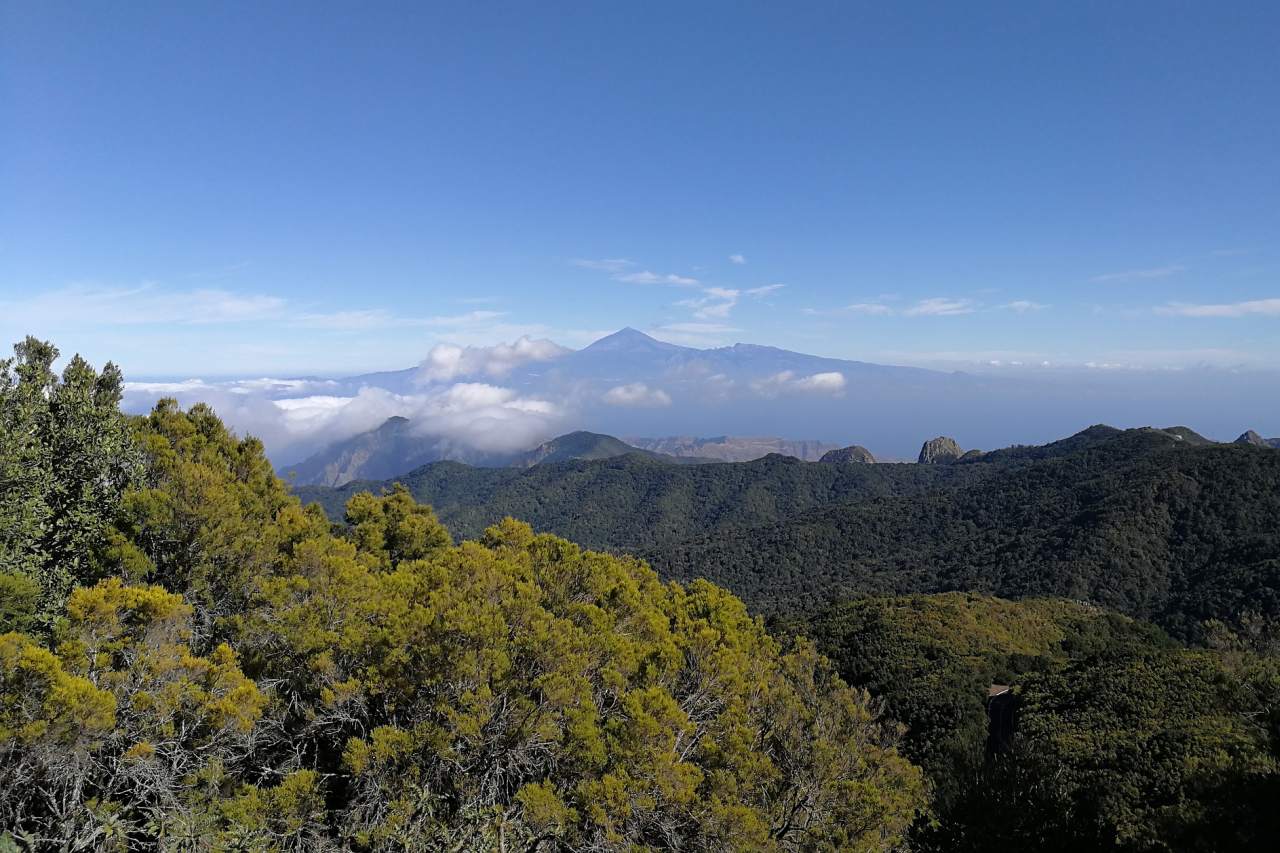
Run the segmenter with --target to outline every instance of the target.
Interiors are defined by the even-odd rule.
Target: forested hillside
[[[766,613],[809,608],[846,594],[975,590],[1013,597],[1053,595],[1085,600],[1160,623],[1179,636],[1193,636],[1204,619],[1238,620],[1242,613],[1279,614],[1280,605],[1280,453],[1261,447],[1215,444],[1184,428],[1121,430],[1098,426],[1046,446],[1009,448],[947,465],[824,465],[775,456],[748,463],[671,467],[634,457],[541,466],[525,471],[477,469],[454,463],[431,464],[400,478],[418,500],[432,504],[451,528],[472,536],[508,514],[602,550],[641,552],[663,575],[683,579],[706,577],[726,586]],[[386,490],[385,483],[354,483],[341,490],[299,489],[304,501],[319,501],[336,520],[346,499],[362,489]]]
[[[907,725],[903,751],[927,771],[933,794],[933,816],[914,825],[910,847],[920,851],[1263,850],[1273,843],[1280,821],[1273,805],[1280,789],[1276,766],[1280,687],[1273,636],[1260,643],[1215,626],[1209,650],[1183,648],[1153,627],[1098,608],[1060,600],[1032,599],[1016,602],[966,593],[851,600],[801,618],[789,627],[812,637],[848,682],[885,698],[889,714]]]
[[[972,465],[989,469],[990,475],[920,493],[826,506],[773,523],[700,538],[646,552],[656,568],[672,577],[706,577],[728,586],[760,608],[786,610],[851,592],[983,591],[1009,597],[1060,596],[1088,601],[1161,624],[1179,636],[1194,636],[1202,619],[1235,620],[1250,612],[1275,617],[1280,609],[1280,453],[1255,447],[1196,443],[1166,431],[1093,429],[1058,444],[991,453]]]
[[[357,481],[338,489],[299,486],[296,491],[305,503],[318,502],[333,520],[339,520],[346,500],[360,490],[384,491],[399,481],[420,501],[431,503],[450,528],[471,536],[508,514],[528,521],[537,529],[552,531],[593,547],[617,550],[651,549],[679,542],[701,533],[774,522],[801,511],[834,503],[927,491],[943,483],[986,477],[991,469],[970,466],[834,465],[802,462],[791,457],[772,455],[749,462],[680,466],[664,465],[638,455],[596,461],[574,461],[542,465],[526,470],[476,468],[458,463],[434,463],[387,481]]]

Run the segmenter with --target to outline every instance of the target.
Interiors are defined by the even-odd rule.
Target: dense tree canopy
[[[0,634],[0,826],[34,849],[64,842],[76,849],[366,849],[623,850],[638,849],[881,850],[896,847],[926,801],[923,774],[896,751],[897,727],[881,721],[871,697],[845,685],[809,642],[775,640],[737,598],[710,583],[668,584],[637,559],[595,553],[508,519],[460,545],[406,490],[352,496],[341,536],[317,509],[304,509],[273,474],[258,442],[233,436],[206,406],[184,411],[168,400],[118,433],[126,455],[136,447],[140,464],[97,509],[98,529],[85,540],[93,572],[74,575],[61,605],[46,597],[51,632]],[[23,628],[25,586],[2,587],[9,628]],[[57,482],[47,477],[18,495],[33,505],[52,505]],[[46,589],[45,562],[10,573]],[[48,427],[49,447],[67,441],[61,420]]]
[[[1097,608],[1059,600],[1013,601],[955,593],[939,595],[860,599],[840,604],[793,628],[807,630],[848,681],[886,697],[889,713],[908,726],[903,749],[933,780],[934,813],[913,827],[913,846],[921,850],[1180,850],[1269,849],[1277,829],[1272,810],[1262,805],[1280,792],[1277,739],[1280,705],[1275,661],[1246,651],[1236,637],[1226,653],[1187,650],[1154,628]],[[988,690],[994,683],[1011,689],[988,708]]]

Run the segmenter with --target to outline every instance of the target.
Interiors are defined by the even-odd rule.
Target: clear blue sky
[[[844,358],[920,364],[1007,360],[1175,366],[1200,363],[1280,367],[1280,4],[1266,3],[340,3],[72,3],[0,1],[0,334],[38,333],[99,360],[114,356],[131,374],[353,372],[414,364],[434,342],[492,343],[528,333],[574,346],[628,324],[683,343],[759,342]]]

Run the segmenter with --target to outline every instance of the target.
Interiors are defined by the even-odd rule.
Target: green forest
[[[1280,676],[1276,624],[1280,560],[1280,452],[1213,445],[1173,431],[1093,429],[1053,446],[1003,450],[953,465],[820,465],[772,457],[754,463],[674,466],[636,457],[488,471],[442,462],[390,483],[294,491],[276,475],[258,439],[233,434],[208,406],[162,401],[144,416],[121,413],[122,373],[72,357],[58,374],[56,347],[29,337],[0,366],[0,850],[529,851],[1271,850],[1280,827]]]
[[[636,456],[559,463],[522,470],[474,468],[450,462],[429,464],[397,479],[420,501],[432,504],[449,527],[471,537],[508,515],[598,549],[641,555],[666,578],[707,578],[734,591],[758,612],[773,614],[810,610],[843,595],[976,591],[1007,597],[1056,596],[1087,601],[1156,623],[1183,639],[1200,639],[1203,622],[1280,617],[1280,455],[1267,448],[1212,443],[1183,428],[1119,430],[1099,425],[1051,445],[1005,449],[950,465],[808,463],[778,455],[747,463],[671,466]],[[318,503],[338,522],[347,499],[361,491],[385,492],[393,482],[298,488],[303,501]]]

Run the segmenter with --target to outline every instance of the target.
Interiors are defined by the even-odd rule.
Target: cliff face
[[[942,436],[924,442],[918,458],[918,464],[944,464],[956,461],[963,455],[962,449],[953,438]]]

